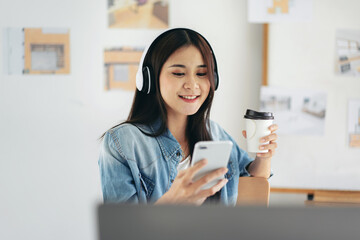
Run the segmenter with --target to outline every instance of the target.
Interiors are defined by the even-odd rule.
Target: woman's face
[[[170,114],[176,117],[179,116],[186,116],[195,114],[206,99],[209,93],[210,87],[210,83],[207,70],[207,67],[204,62],[200,51],[192,45],[181,48],[177,50],[167,59],[162,68],[160,74],[160,92],[165,102],[168,115]]]

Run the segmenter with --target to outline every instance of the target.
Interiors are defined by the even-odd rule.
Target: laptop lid
[[[161,206],[114,204],[105,204],[98,207],[98,236],[100,240],[127,239],[153,239],[160,240],[165,239],[177,240],[204,239],[208,240],[217,239],[247,239],[251,240],[264,239],[288,240],[323,239],[329,240],[350,239],[360,239],[360,208],[287,208],[234,207],[206,206]]]

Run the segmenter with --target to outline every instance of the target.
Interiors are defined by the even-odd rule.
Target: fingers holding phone
[[[205,175],[201,178],[195,181],[193,179],[196,174],[208,164],[207,159],[203,159],[187,169],[179,172],[172,185],[168,192],[165,193],[155,204],[191,204],[200,205],[209,197],[213,195],[217,192],[227,183],[226,179],[221,180],[215,185],[205,190],[201,190],[202,187],[212,181],[222,176],[227,172],[227,168],[221,168],[210,172]]]
[[[231,150],[233,145],[231,141],[203,141],[195,144],[194,151],[192,157],[192,165],[187,169],[179,172],[172,185],[168,191],[156,202],[159,203],[186,204],[193,204],[200,205],[209,197],[213,195],[228,183],[224,176],[228,170],[227,166],[230,156]]]
[[[223,167],[218,169],[217,169],[210,172],[203,176],[192,184],[192,186],[194,189],[195,190],[199,190],[203,189],[203,187],[207,185],[213,181],[217,179],[221,178],[225,175],[228,170],[228,169]],[[215,184],[217,185],[225,179],[227,183],[227,179],[224,178],[220,180]],[[209,188],[211,188],[213,190],[217,188],[212,188],[215,186]],[[215,193],[211,194],[210,195],[210,196],[216,193],[217,191]],[[219,191],[221,189],[220,187]]]

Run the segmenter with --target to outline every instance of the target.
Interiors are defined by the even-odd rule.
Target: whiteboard
[[[348,104],[350,100],[360,99],[360,77],[347,76],[335,74],[335,35],[337,30],[342,29],[360,30],[360,15],[358,11],[360,7],[360,2],[355,0],[313,0],[313,20],[309,23],[275,23],[269,24],[268,53],[268,82],[269,86],[297,89],[309,89],[327,91],[327,102],[324,135],[279,135],[278,150],[272,160],[272,166],[274,174],[270,181],[272,187],[277,188],[339,190],[360,190],[360,148],[350,148],[348,130]]]

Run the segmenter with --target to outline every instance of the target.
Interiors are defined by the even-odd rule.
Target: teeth
[[[198,96],[180,96],[183,98],[187,99],[191,99],[191,100],[196,98]]]

